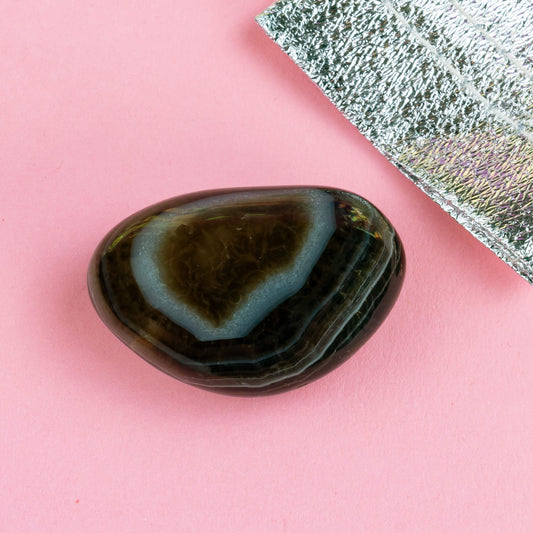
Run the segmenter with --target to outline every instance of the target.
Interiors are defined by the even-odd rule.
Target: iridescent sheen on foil
[[[446,211],[529,281],[533,283],[533,3],[529,0],[282,0],[257,17],[259,24],[309,76],[352,123],[385,155]]]

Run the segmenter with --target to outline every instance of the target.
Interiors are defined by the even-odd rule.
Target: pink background
[[[531,531],[533,484],[533,289],[431,201],[372,148],[254,22],[254,16],[268,6],[268,0],[125,1],[5,0],[0,1],[0,340],[0,513],[3,530],[48,532],[147,531],[228,532]],[[202,392],[165,376],[134,355],[105,328],[93,310],[86,291],[86,265],[103,233],[132,212],[167,197],[207,188],[278,184],[318,184],[347,188],[372,200],[394,222],[405,244],[409,271],[398,303],[380,330],[348,363],[320,381],[291,393],[259,399],[238,399]]]

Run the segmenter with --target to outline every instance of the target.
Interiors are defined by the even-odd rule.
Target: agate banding
[[[217,392],[235,395],[264,395],[300,387],[334,369],[353,354],[379,326],[395,302],[403,280],[404,256],[400,239],[387,219],[369,202],[353,194],[335,189],[303,187],[206,191],[174,198],[147,208],[123,221],[104,238],[92,258],[88,278],[90,295],[97,312],[114,334],[154,366],[186,383]]]

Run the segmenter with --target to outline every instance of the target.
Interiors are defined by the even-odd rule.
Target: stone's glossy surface
[[[174,198],[148,208],[126,219],[105,237],[92,258],[88,276],[89,290],[94,306],[106,325],[127,345],[152,364],[184,382],[215,392],[236,395],[265,395],[299,387],[329,372],[351,356],[372,334],[387,315],[399,293],[404,276],[404,257],[401,243],[392,225],[367,201],[346,191],[322,188],[281,188],[207,191]]]

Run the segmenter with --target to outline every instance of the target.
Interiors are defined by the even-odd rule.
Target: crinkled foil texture
[[[384,154],[445,210],[529,281],[533,283],[533,2],[529,0],[282,0],[257,17],[259,24],[323,91],[338,108]]]

